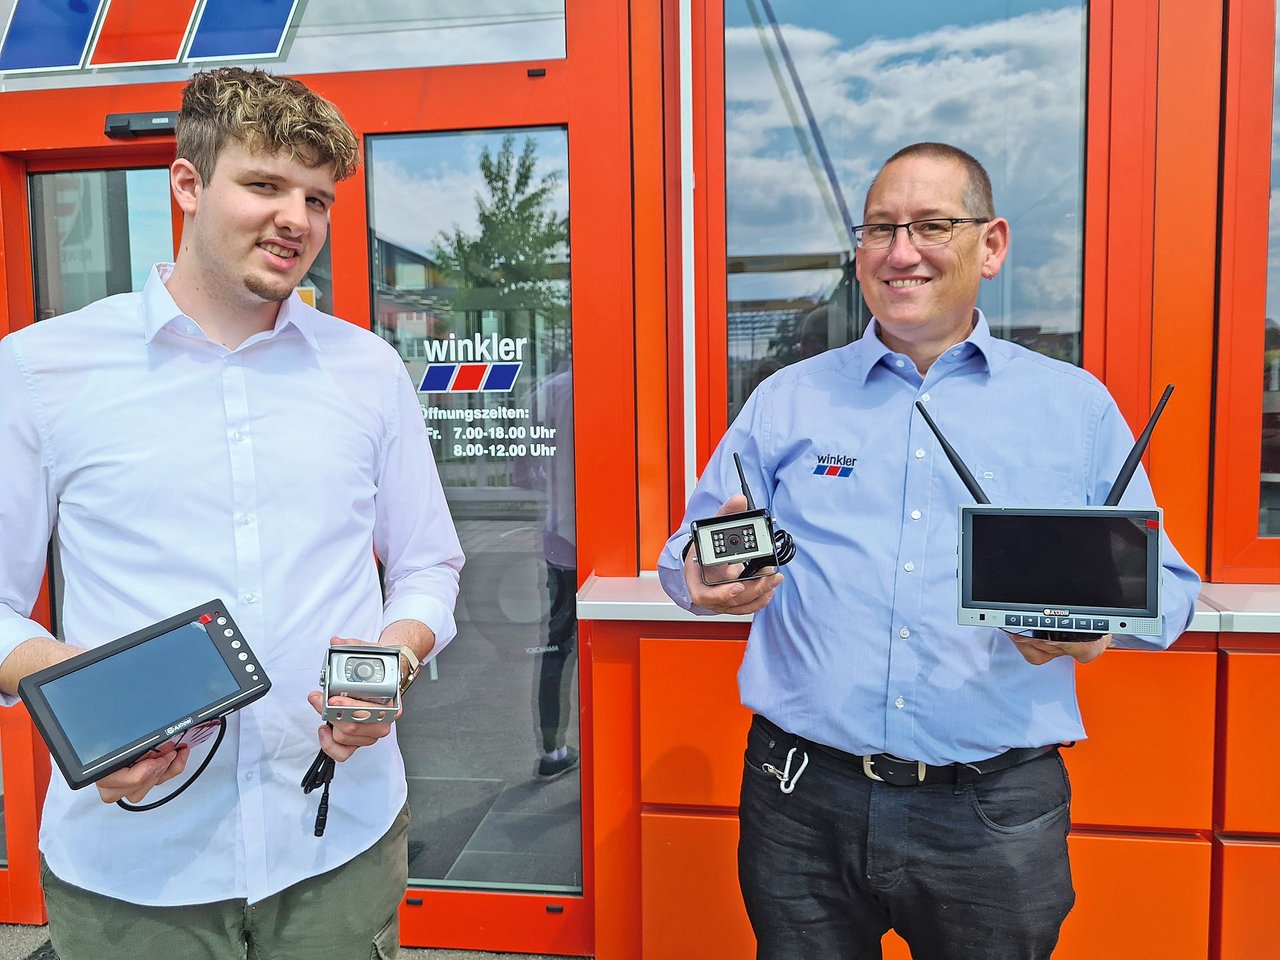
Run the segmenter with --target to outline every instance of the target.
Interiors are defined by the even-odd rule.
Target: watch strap
[[[402,695],[416,678],[419,671],[420,661],[415,652],[407,645],[399,645],[397,648],[409,667],[401,676],[399,690]]]

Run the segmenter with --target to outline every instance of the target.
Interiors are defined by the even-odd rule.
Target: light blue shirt
[[[1085,737],[1074,688],[1075,660],[1063,656],[1041,666],[1028,664],[1002,630],[957,625],[957,507],[973,500],[913,404],[920,399],[995,504],[1045,506],[1102,504],[1134,438],[1107,390],[1087,372],[994,337],[980,311],[972,335],[937,358],[923,378],[909,357],[891,352],[876,335],[874,322],[859,341],[780,370],[757,388],[723,438],[696,486],[681,528],[668,542],[659,560],[659,575],[668,594],[684,608],[707,614],[690,603],[681,557],[691,519],[711,517],[740,486],[731,454],[738,452],[757,506],[767,507],[799,548],[770,604],[755,615],[738,679],[744,705],[793,733],[857,754],[884,752],[930,763],[974,761],[1015,747],[1038,746]],[[1164,537],[1162,581],[1163,635],[1117,638],[1118,646],[1164,648],[1189,625],[1200,581]],[[1126,506],[1154,505],[1149,479],[1139,468],[1120,503]],[[820,458],[846,458],[847,476],[816,474]]]

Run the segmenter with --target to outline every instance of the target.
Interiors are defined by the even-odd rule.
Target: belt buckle
[[[920,761],[911,761],[885,754],[875,756],[867,755],[862,757],[862,768],[864,775],[873,780],[897,786],[902,786],[924,782],[927,765]],[[877,762],[883,762],[884,776],[877,773],[874,767]],[[913,763],[916,770],[909,769]]]

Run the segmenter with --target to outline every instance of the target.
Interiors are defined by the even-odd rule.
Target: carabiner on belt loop
[[[798,748],[792,747],[788,752],[784,769],[780,770],[768,763],[762,764],[761,769],[776,776],[780,782],[780,790],[786,794],[792,794],[801,776],[809,761],[807,753],[802,751],[802,759],[798,768],[792,776],[791,769],[793,758]]]

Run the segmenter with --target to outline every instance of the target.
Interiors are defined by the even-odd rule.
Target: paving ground
[[[48,945],[47,927],[0,925],[0,960],[58,960]],[[421,950],[403,948],[400,953],[400,960],[561,960],[553,957],[450,950]]]

